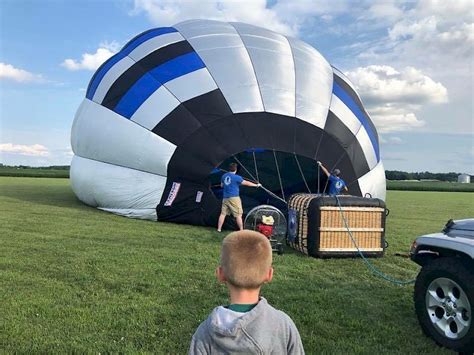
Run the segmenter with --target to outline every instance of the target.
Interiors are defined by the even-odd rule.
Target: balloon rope
[[[282,182],[279,169],[278,163],[275,150],[273,150],[273,153],[277,170],[277,172],[279,180],[281,190],[283,199],[285,200],[285,196]]]
[[[239,160],[234,154],[233,157],[237,162],[248,174],[252,179],[258,183],[258,179],[255,178],[250,172]]]
[[[243,168],[249,175],[253,180],[253,182],[258,183],[259,183],[246,167],[243,165],[235,155],[233,155],[233,157],[237,162],[239,165],[243,167]],[[283,199],[271,191],[266,188],[262,185],[261,184],[261,188],[273,197],[281,201],[286,204],[287,204],[287,201]],[[225,171],[224,169],[220,169],[220,170]]]
[[[329,183],[329,178],[328,176],[324,187],[323,193],[326,191]]]
[[[283,199],[266,188],[262,185],[261,188],[269,194],[275,198],[281,201],[286,204],[287,204],[287,201]]]
[[[253,150],[253,156],[255,171],[257,179],[257,183],[259,180],[259,178],[257,166],[255,152],[255,150]]]
[[[318,187],[317,192],[319,196],[320,194],[320,166],[318,163],[318,170],[317,168],[318,176]]]
[[[305,185],[309,193],[312,193],[308,185],[303,172],[300,164],[296,154],[294,152],[294,156],[298,166],[300,172]]]
[[[397,285],[402,286],[412,284],[416,282],[416,279],[406,280],[400,280],[388,275],[383,272],[379,270],[374,266],[372,264],[364,255],[360,249],[349,227],[345,216],[339,199],[337,195],[334,195],[344,224],[344,226],[348,233],[352,243],[357,250],[358,253],[366,264],[369,269],[373,274],[382,278],[388,281]]]

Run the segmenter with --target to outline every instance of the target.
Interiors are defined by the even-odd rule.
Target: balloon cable
[[[320,166],[318,163],[318,170],[317,168],[318,176],[318,185],[317,194],[320,195]]]
[[[248,174],[252,179],[258,183],[258,179],[255,178],[250,172],[240,161],[234,154],[233,157],[237,162]]]
[[[334,195],[345,227],[354,246],[357,250],[358,253],[361,257],[371,272],[375,275],[380,277],[385,280],[397,285],[402,286],[411,284],[415,283],[416,279],[406,280],[400,280],[390,276],[379,270],[374,266],[371,263],[363,254],[360,249],[349,227],[342,208],[339,198],[335,195]]]
[[[323,194],[327,189],[328,185],[330,178],[329,180],[329,176],[327,176],[326,182],[323,190]]]
[[[305,185],[309,193],[312,193],[308,185],[303,172],[297,156],[295,152],[294,155],[294,156],[298,166],[300,172]],[[318,166],[319,168],[319,165]]]
[[[246,167],[245,167],[235,155],[233,155],[233,157],[240,166],[246,171],[253,181],[251,182],[258,183],[259,183]],[[261,188],[270,195],[275,198],[281,201],[286,204],[287,204],[287,201],[283,199],[271,191],[269,190],[261,184]],[[228,172],[223,169],[219,169],[226,172]]]
[[[254,165],[257,181],[258,183],[259,181],[259,177],[258,172],[256,159],[255,150],[253,150],[252,153],[253,155]]]
[[[273,150],[273,153],[275,161],[278,177],[283,199],[283,200],[287,201],[285,199],[285,196],[282,181],[280,174],[278,163],[275,150]]]

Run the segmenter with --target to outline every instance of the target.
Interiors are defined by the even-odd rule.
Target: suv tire
[[[423,332],[434,340],[439,345],[460,352],[470,353],[474,352],[474,276],[472,270],[473,266],[471,262],[463,263],[459,258],[451,257],[435,259],[422,268],[416,280],[414,298],[416,313]]]

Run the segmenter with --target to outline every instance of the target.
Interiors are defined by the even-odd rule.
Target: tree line
[[[453,172],[445,173],[434,173],[426,171],[424,172],[409,172],[394,170],[385,170],[387,180],[434,180],[452,182],[457,182],[458,177],[460,173]],[[27,169],[50,170],[65,170],[69,172],[70,166],[66,165],[58,165],[39,167],[34,167],[22,165],[16,166],[10,166],[0,163],[0,167],[5,168]]]
[[[434,173],[426,171],[424,172],[417,172],[411,173],[403,171],[393,170],[385,170],[387,180],[435,180],[451,182],[457,182],[458,177],[460,173],[453,172],[445,173]]]
[[[0,162],[0,167],[3,168],[7,168],[24,169],[28,169],[47,170],[64,170],[68,171],[70,168],[70,166],[68,165],[57,165],[47,166],[35,167],[22,165],[14,166],[5,165],[1,163]]]

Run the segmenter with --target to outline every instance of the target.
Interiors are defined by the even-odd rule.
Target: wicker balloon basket
[[[387,210],[383,201],[378,199],[342,195],[338,197],[342,208],[339,207],[337,200],[334,196],[324,196],[312,194],[294,194],[289,198],[288,243],[291,247],[311,256],[318,257],[343,256],[356,256],[358,252],[347,230],[342,214],[343,214],[354,239],[360,251],[366,256],[383,256],[385,245],[385,219]]]

